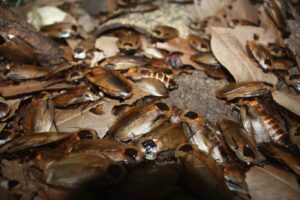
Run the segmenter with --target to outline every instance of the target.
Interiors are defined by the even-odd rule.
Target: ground
[[[227,80],[215,80],[206,76],[206,74],[200,71],[195,71],[191,74],[183,74],[175,79],[179,86],[177,90],[172,91],[168,100],[173,104],[181,108],[188,109],[201,113],[209,119],[214,122],[221,118],[225,118],[234,119],[234,114],[231,110],[231,106],[225,104],[225,101],[221,101],[215,98],[215,89],[223,86],[227,84]],[[153,12],[145,13],[138,13],[130,14],[110,21],[106,24],[115,23],[122,23],[135,25],[150,30],[157,25],[167,25],[172,26],[178,29],[181,37],[185,38],[190,33],[194,33],[187,27],[191,19],[195,18],[196,14],[195,8],[193,4],[185,5],[171,4],[166,1],[158,1],[161,8]]]

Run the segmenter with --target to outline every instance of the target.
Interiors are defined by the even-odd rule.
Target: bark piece
[[[28,45],[33,48],[36,55],[37,63],[41,65],[46,66],[55,65],[63,62],[64,60],[60,52],[59,51],[58,47],[54,42],[49,39],[45,37],[32,26],[11,11],[4,7],[0,5],[0,31],[7,35],[11,35],[17,38]]]

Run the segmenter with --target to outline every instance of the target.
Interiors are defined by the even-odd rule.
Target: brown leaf
[[[78,25],[82,27],[83,31],[87,32],[86,33],[90,32],[96,28],[99,24],[98,20],[96,20],[89,15],[87,14],[85,15],[83,15],[79,17],[78,21]]]
[[[281,37],[280,37],[272,31],[268,29],[264,29],[260,27],[248,26],[239,26],[241,27],[237,27],[234,29],[227,29],[227,31],[233,34],[237,38],[244,48],[248,40],[254,40],[254,35],[258,36],[258,42],[264,44],[273,43],[278,42],[282,40]]]
[[[149,78],[145,78],[140,80],[135,81],[135,83],[138,87],[146,92],[147,92],[153,95],[154,96],[167,96],[169,93],[168,89],[165,86],[162,82],[156,79]]]
[[[241,27],[236,29],[222,28],[213,28],[213,33],[211,43],[212,50],[215,56],[218,60],[234,77],[237,82],[244,81],[264,81],[272,84],[276,84],[277,80],[276,75],[264,73],[257,65],[256,62],[251,59],[247,54],[245,47],[246,41],[253,39],[253,33],[260,33],[261,37],[266,37],[262,34],[264,30],[256,27],[246,26],[248,27]]]
[[[227,8],[227,13],[226,11],[227,16],[226,19],[244,19],[251,22],[257,23],[258,21],[258,15],[257,10],[254,5],[249,1],[251,0],[236,0],[238,1],[234,1],[231,5],[231,9]]]
[[[275,101],[280,105],[294,113],[300,116],[300,97],[299,95],[295,95],[279,91],[274,91],[273,93],[272,91],[272,96]]]
[[[116,120],[116,116],[112,114],[112,109],[117,105],[127,104],[129,105],[133,103],[144,96],[148,96],[149,94],[142,90],[137,88],[138,87],[133,87],[133,97],[120,103],[120,101],[112,99],[102,100],[93,103],[87,106],[84,105],[74,109],[62,110],[56,109],[55,119],[56,125],[59,131],[73,131],[79,128],[88,128],[95,129],[97,132],[99,137],[102,138],[115,121]],[[103,111],[103,115],[97,115],[90,111],[93,107],[94,108],[100,105],[102,105]],[[54,126],[52,126],[51,130],[56,130]]]
[[[215,15],[218,11],[222,9],[226,6],[230,4],[233,1],[231,0],[206,0],[204,1],[193,1],[195,2],[195,6],[198,16],[201,20],[205,19],[207,17]]]
[[[294,200],[299,199],[300,193],[300,188],[296,178],[293,174],[287,171],[276,168],[270,165],[263,166],[265,167],[260,167],[256,166],[251,168],[246,174],[246,182],[247,182],[250,194],[253,200],[280,200],[285,199]]]
[[[260,26],[261,27],[267,32],[274,37],[276,42],[282,45],[284,45],[284,42],[281,36],[282,35],[280,30],[278,29],[273,21],[267,14],[265,9],[264,6],[261,5],[258,10],[260,14],[259,17],[261,23]]]
[[[95,47],[103,51],[104,55],[107,57],[111,56],[115,56],[119,51],[119,49],[116,43],[118,40],[119,39],[115,37],[103,36],[97,39],[95,43]]]

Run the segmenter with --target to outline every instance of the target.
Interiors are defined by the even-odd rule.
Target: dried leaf
[[[228,22],[234,19],[244,19],[253,23],[258,24],[258,15],[256,7],[248,0],[236,0],[234,1],[223,1],[219,2],[215,1],[215,3],[214,8],[210,9],[210,11],[215,9],[219,7],[220,8],[222,9],[217,10],[217,11],[214,16],[206,19],[207,21],[207,26],[205,29],[205,33],[211,35],[212,33],[212,28],[215,27],[226,27],[228,26]],[[210,2],[211,4],[210,0],[205,2]],[[204,11],[204,13],[206,12],[208,11]],[[208,9],[210,8],[205,8]]]
[[[78,25],[82,27],[85,32],[90,32],[94,30],[98,25],[99,24],[98,20],[96,20],[89,15],[85,15],[81,16],[78,20]]]
[[[259,28],[247,26],[236,29],[222,28],[213,28],[213,33],[211,43],[212,50],[215,56],[222,65],[228,69],[228,70],[234,77],[237,82],[244,81],[264,81],[272,84],[276,84],[277,80],[276,76],[272,74],[268,74],[263,72],[257,65],[247,54],[245,47],[245,41],[253,39],[253,33],[259,32],[263,32],[263,30]]]
[[[217,12],[223,8],[228,5],[233,1],[231,0],[201,0],[203,1],[198,0],[194,0],[195,5],[198,16],[200,19],[201,20],[205,19],[207,17],[215,15]]]
[[[260,27],[248,26],[239,26],[241,27],[237,27],[234,29],[228,29],[227,31],[234,35],[237,38],[244,48],[248,40],[254,40],[255,34],[258,38],[258,42],[262,44],[275,43],[279,42],[279,45],[282,40],[281,37],[280,37],[272,31],[268,29],[264,29]]]
[[[100,37],[96,40],[95,47],[103,51],[103,52],[106,57],[115,56],[119,51],[118,47],[116,43],[118,39],[118,38],[115,37],[103,36],[101,37]]]
[[[275,101],[282,106],[294,113],[300,116],[300,97],[299,95],[295,95],[279,91],[274,91],[273,93],[272,91],[272,96]]]
[[[251,168],[249,172],[246,173],[246,182],[247,182],[250,194],[253,200],[257,200],[261,199],[266,200],[280,200],[285,199],[294,200],[299,199],[300,193],[300,188],[296,178],[293,174],[287,171],[276,168],[270,165],[265,165],[267,166],[261,167],[256,166]]]
[[[281,31],[277,28],[275,24],[267,14],[266,11],[263,6],[260,6],[258,10],[260,14],[259,17],[260,23],[261,21],[260,27],[262,27],[267,32],[274,37],[276,42],[282,45],[284,44],[282,37]]]
[[[258,15],[257,10],[254,5],[249,1],[251,0],[235,0],[231,5],[231,9],[227,8],[227,13],[226,11],[227,16],[226,19],[244,19],[251,22],[258,23]]]
[[[65,12],[61,10],[56,7],[52,6],[42,6],[44,7],[40,7],[33,10],[27,14],[27,21],[32,24],[38,29],[42,27],[43,26],[49,25],[60,22],[63,22],[66,17],[68,14]]]

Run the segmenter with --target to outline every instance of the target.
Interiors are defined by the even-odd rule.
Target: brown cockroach
[[[164,26],[158,25],[160,26],[156,26],[152,31],[153,37],[158,40],[161,41],[166,41],[179,36],[179,34],[178,30],[172,27],[168,26]]]
[[[267,158],[269,158],[277,160],[282,163],[284,163],[294,172],[299,176],[300,174],[300,160],[297,154],[291,152],[287,149],[283,147],[277,145],[273,143],[263,143],[259,145],[259,147],[261,150],[261,152],[265,154]]]
[[[135,107],[126,111],[121,115],[118,118],[114,124],[107,133],[105,137],[114,138],[120,141],[125,141],[136,140],[143,135],[151,131],[159,126],[171,118],[172,114],[172,110],[173,108],[165,103],[159,101],[154,103],[147,103],[147,104]]]
[[[248,164],[255,164],[259,162],[259,156],[257,148],[255,143],[251,137],[247,134],[245,130],[236,123],[234,121],[222,119],[223,120],[218,121],[218,125],[220,129],[223,134],[225,140],[230,149],[234,152],[237,157]]]
[[[95,93],[91,91],[91,89],[85,86],[81,86],[69,90],[59,95],[55,96],[52,100],[56,108],[57,107],[66,107],[71,105],[76,104],[82,103],[95,101],[100,99],[103,98],[104,94],[102,92],[98,92],[98,94],[95,94]]]
[[[37,66],[32,65],[28,65],[24,64],[26,65],[16,65],[10,66],[8,70],[2,73],[2,75],[0,72],[0,77],[4,79],[9,79],[15,81],[19,81],[32,79],[36,79],[44,77],[50,72],[49,69],[44,68]]]
[[[224,156],[224,150],[225,146],[223,142],[222,141],[222,136],[219,130],[210,122],[202,116],[195,112],[191,111],[187,111],[180,113],[179,121],[183,123],[184,130],[186,134],[186,136],[191,144],[195,145],[202,151],[206,153],[213,158],[218,162],[223,163],[226,159]]]
[[[118,72],[107,69],[105,69],[101,67],[94,67],[96,68],[92,68],[90,72],[87,76],[87,78],[90,82],[99,87],[100,90],[102,91],[106,94],[110,96],[122,99],[129,99],[132,95],[132,87],[130,83],[119,73]]]
[[[189,34],[187,37],[187,41],[192,48],[193,48],[201,53],[207,53],[211,52],[210,41],[208,39],[199,37],[199,36],[193,34]]]
[[[137,145],[146,156],[145,157],[146,159],[151,160],[155,160],[158,154],[165,151],[175,150],[179,144],[185,143],[189,142],[188,141],[187,137],[186,137],[181,124],[177,124],[165,123],[164,125],[160,126],[145,136],[140,138],[137,142]]]
[[[232,199],[231,195],[226,185],[224,177],[223,170],[221,166],[217,164],[217,162],[205,153],[199,150],[196,145],[186,144],[182,144],[176,149],[175,156],[183,162],[184,170],[184,175],[186,182],[187,186],[199,197],[206,199]]]
[[[118,40],[117,43],[118,48],[123,52],[128,53],[133,53],[139,49],[141,48],[141,44],[140,35],[136,33],[132,32],[126,32],[122,34],[121,35]]]
[[[95,140],[80,140],[74,143],[71,148],[72,148],[71,152],[74,152],[89,153],[101,156],[105,158],[108,158],[115,161],[115,162],[119,162],[129,164],[135,164],[141,162],[144,156],[144,155],[138,148],[138,147],[132,144],[127,144],[109,139],[105,138],[101,139]]]
[[[141,67],[148,65],[149,62],[148,59],[147,59],[143,57],[132,55],[126,55],[122,56],[117,55],[119,56],[114,56],[105,58],[100,64],[102,66],[107,69],[116,70],[125,70],[130,68]]]
[[[143,78],[150,78],[155,79],[160,81],[164,84],[167,89],[175,89],[178,87],[174,80],[173,80],[171,76],[165,73],[152,70],[144,68],[130,68],[125,74],[133,80],[139,80]]]
[[[246,48],[249,54],[256,60],[259,65],[264,71],[268,71],[272,69],[272,64],[273,60],[272,56],[270,52],[264,45],[257,43],[253,41],[247,41]]]
[[[191,60],[192,60],[197,63],[201,64],[215,67],[219,67],[221,66],[220,64],[212,53],[207,53],[203,54],[196,54],[191,56]]]
[[[50,162],[45,171],[44,176],[44,180],[47,184],[52,185],[59,187],[72,188],[84,188],[104,186],[110,185],[114,185],[121,182],[126,176],[126,172],[125,168],[109,159],[96,155],[84,153],[75,153],[69,155],[58,161],[54,162]]]
[[[268,142],[272,141],[280,145],[284,146],[288,145],[288,135],[285,131],[281,126],[277,119],[270,115],[270,113],[266,111],[263,104],[259,102],[256,98],[255,100],[242,100],[238,103],[241,107],[241,117],[243,125],[247,132],[253,135],[257,143]]]
[[[268,94],[274,90],[274,86],[268,83],[259,81],[244,81],[246,82],[242,82],[232,83],[224,87],[217,90],[216,91],[216,97],[220,99],[224,99],[228,101],[238,98],[246,98],[260,96]]]
[[[23,129],[24,133],[32,133],[45,132],[49,131],[53,123],[54,117],[54,105],[48,93],[42,93],[38,96],[35,96],[27,106],[26,104],[26,106],[21,114],[21,118],[19,118],[18,125],[20,122]]]
[[[72,23],[60,22],[61,23],[56,23],[49,25],[41,27],[41,32],[45,33],[48,37],[59,38],[68,38],[73,36],[76,35],[77,29],[77,27],[73,24]]]

